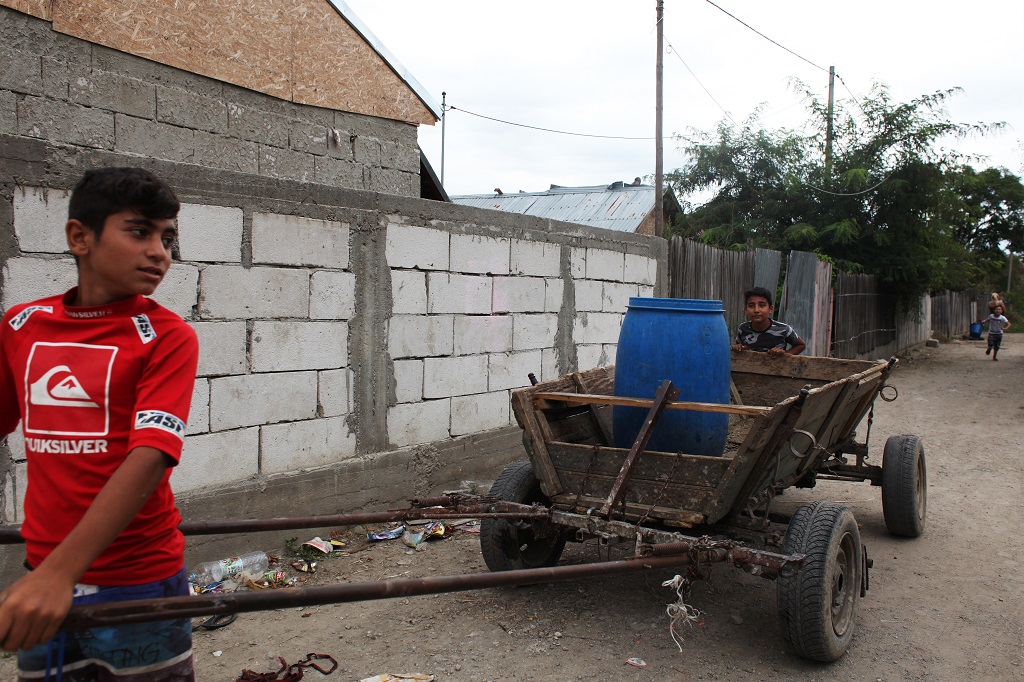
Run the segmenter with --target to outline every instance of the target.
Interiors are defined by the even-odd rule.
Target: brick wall
[[[64,144],[257,175],[407,196],[419,196],[419,158],[416,127],[404,123],[291,103],[53,32],[47,22],[0,6],[0,134],[42,139]]]

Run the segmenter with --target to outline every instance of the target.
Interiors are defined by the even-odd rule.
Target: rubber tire
[[[924,449],[920,438],[915,435],[897,435],[887,439],[884,448],[882,470],[882,503],[884,520],[891,535],[912,538],[918,537],[924,533],[927,507],[927,478]]]
[[[783,639],[802,658],[822,662],[833,662],[845,653],[852,639],[862,584],[863,554],[858,526],[851,510],[842,505],[828,502],[814,502],[800,507],[790,521],[784,543],[785,553],[807,555],[803,565],[791,575],[779,575],[777,588],[779,625]]]
[[[534,533],[535,524],[516,524],[513,519],[497,518],[483,518],[480,537],[482,555],[489,570],[493,572],[555,566],[564,549],[566,540],[565,533],[551,525],[541,537]],[[523,460],[508,465],[496,479],[490,490],[490,495],[504,501],[526,504],[540,503],[548,505],[551,501],[542,493],[532,465],[529,461]]]

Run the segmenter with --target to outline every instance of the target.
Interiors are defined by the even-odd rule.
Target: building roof
[[[451,196],[451,201],[457,204],[529,215],[626,232],[635,232],[654,207],[655,199],[655,189],[652,185],[630,184],[617,181],[609,185],[574,187],[552,185],[549,190],[538,192],[521,192],[508,195],[497,190],[492,194]],[[678,204],[671,189],[666,188],[665,213],[678,212]]]

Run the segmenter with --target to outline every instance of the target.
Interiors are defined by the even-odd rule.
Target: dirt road
[[[660,583],[671,574],[655,573],[525,588],[500,589],[240,615],[232,625],[214,631],[196,630],[194,645],[198,680],[233,681],[243,669],[270,671],[279,655],[291,663],[311,652],[327,653],[339,660],[339,669],[325,680],[350,681],[381,673],[425,673],[440,681],[615,680],[759,680],[777,678],[800,680],[1024,680],[1024,572],[1020,567],[1024,546],[1020,526],[1024,513],[1024,425],[1024,336],[1011,335],[996,363],[985,357],[981,342],[950,343],[906,357],[890,380],[900,391],[896,403],[878,402],[869,446],[878,463],[886,436],[912,432],[924,437],[929,479],[927,530],[919,540],[900,540],[888,536],[882,518],[879,488],[822,481],[815,490],[790,490],[777,501],[790,509],[816,498],[842,502],[853,508],[874,565],[868,597],[861,601],[853,644],[844,658],[831,665],[812,664],[795,657],[783,644],[777,627],[775,584],[720,564],[694,590],[690,603],[704,613],[701,624],[686,632],[681,652],[669,637],[665,607],[673,597]],[[321,562],[319,583],[483,571],[476,534],[461,533],[414,553],[397,541],[378,544],[362,552]],[[571,544],[562,562],[598,559],[597,546]],[[625,664],[632,656],[647,662],[644,669]],[[0,663],[0,675],[13,669],[10,660]],[[304,679],[322,679],[311,670]]]

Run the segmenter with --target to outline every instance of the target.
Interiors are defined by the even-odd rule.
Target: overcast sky
[[[449,194],[537,191],[558,185],[599,185],[654,174],[655,0],[518,0],[344,0],[359,18],[438,103],[446,90],[448,106],[444,151],[444,183]],[[847,3],[812,1],[716,0],[717,5],[797,55],[778,47],[704,0],[665,0],[664,121],[666,172],[685,163],[672,136],[693,129],[711,131],[727,112],[740,122],[764,102],[764,127],[797,126],[806,118],[799,97],[788,85],[791,78],[801,79],[826,98],[829,65],[837,67],[836,99],[866,95],[875,79],[888,84],[893,100],[902,102],[943,88],[963,87],[948,107],[952,120],[963,122],[1007,122],[1008,130],[989,139],[950,142],[956,149],[990,157],[976,166],[998,165],[1024,176],[1024,5],[1016,0],[935,1],[875,0]],[[437,172],[441,172],[441,124],[420,127],[420,143]],[[652,138],[644,140],[622,140],[554,134],[484,120],[467,112],[531,126],[592,135]]]

